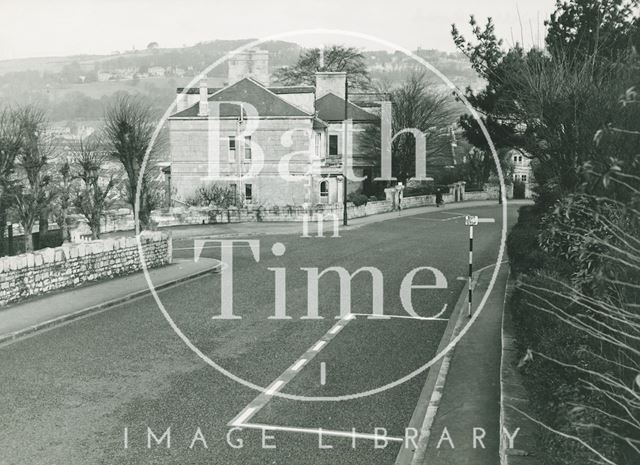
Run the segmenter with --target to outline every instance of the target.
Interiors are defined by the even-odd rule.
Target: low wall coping
[[[135,237],[123,237],[119,238],[111,238],[79,243],[65,243],[58,247],[41,249],[34,252],[0,258],[0,274],[23,269],[41,266],[45,264],[63,262],[73,258],[103,253],[117,249],[128,248],[137,248],[138,242]],[[143,244],[147,243],[160,242],[169,238],[168,235],[160,231],[146,231],[140,234],[140,239]]]

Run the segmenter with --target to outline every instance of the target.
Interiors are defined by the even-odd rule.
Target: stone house
[[[531,165],[531,159],[520,151],[516,150],[511,150],[508,155],[513,165],[513,181],[523,182],[524,186],[524,198],[531,198],[532,194],[532,188],[534,183],[533,172]]]
[[[369,175],[380,154],[367,153],[359,141],[367,125],[378,124],[379,112],[375,104],[360,107],[350,98],[345,102],[346,73],[317,72],[315,86],[269,86],[268,55],[265,51],[249,51],[230,59],[227,85],[221,88],[208,88],[206,82],[201,82],[199,89],[178,89],[176,112],[168,120],[171,158],[170,177],[175,200],[184,201],[192,197],[197,187],[210,183],[229,186],[245,199],[245,203],[264,206],[342,203],[343,189],[343,156],[346,148],[348,155],[347,167],[357,176]],[[348,192],[360,189],[363,183],[348,181]],[[345,112],[352,125],[345,124]],[[345,145],[345,127],[349,128]]]

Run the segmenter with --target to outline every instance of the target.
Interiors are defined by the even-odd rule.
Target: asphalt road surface
[[[426,378],[426,371],[404,383],[374,395],[336,402],[304,401],[266,396],[234,381],[209,366],[184,343],[169,326],[151,295],[0,347],[0,463],[5,464],[305,464],[393,464],[402,442],[377,443],[367,436],[376,433],[402,439]],[[158,293],[167,311],[196,348],[226,370],[254,384],[292,395],[317,397],[353,395],[383,386],[411,373],[433,357],[447,323],[447,319],[464,286],[468,256],[468,231],[462,216],[467,213],[496,219],[496,223],[475,227],[474,260],[476,269],[495,263],[499,246],[501,213],[497,206],[444,211],[405,217],[342,231],[339,238],[292,235],[251,236],[260,246],[258,263],[246,243],[234,246],[233,311],[241,319],[227,320],[212,318],[221,314],[221,274],[212,274],[180,284]],[[378,268],[383,276],[384,312],[394,318],[339,320],[340,284],[336,273],[329,272],[319,280],[319,315],[323,319],[302,319],[308,312],[307,268],[324,268],[341,266],[351,273],[363,266]],[[411,298],[416,312],[425,318],[441,313],[438,320],[408,319],[399,295],[402,280],[413,268],[436,267],[447,279],[446,289],[414,289]],[[351,313],[371,314],[372,309],[372,278],[364,271],[352,279]],[[274,319],[275,267],[286,273],[286,312],[290,319]],[[192,259],[194,239],[174,240],[174,256]],[[148,449],[148,427],[159,438],[170,427],[170,448],[165,441]],[[433,274],[425,270],[415,275],[414,284],[434,284]],[[202,252],[205,257],[220,258],[220,246],[208,242]],[[283,243],[287,250],[279,257],[271,251],[274,243]],[[245,426],[240,431],[229,424],[238,417]],[[509,207],[509,220],[514,221],[517,207]],[[320,428],[326,433],[320,438],[309,430]],[[356,441],[342,436],[356,430]]]

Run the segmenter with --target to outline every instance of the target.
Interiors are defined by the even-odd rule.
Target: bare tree
[[[7,220],[7,210],[10,204],[8,196],[11,189],[16,158],[22,147],[22,135],[15,110],[7,108],[0,110],[0,255],[4,254],[6,249],[5,244],[5,232]]]
[[[75,176],[80,180],[81,185],[73,200],[74,205],[87,220],[92,232],[92,239],[99,239],[101,231],[101,217],[108,203],[109,195],[115,184],[114,175],[105,176],[108,155],[102,150],[100,144],[96,140],[88,141],[80,140],[78,150],[74,163],[77,170]]]
[[[425,77],[424,73],[413,73],[400,87],[393,89],[385,89],[392,103],[392,133],[396,134],[404,129],[418,129],[426,136],[427,152],[427,164],[431,163],[450,154],[450,139],[440,136],[455,120],[455,111],[452,98],[433,89]],[[392,173],[399,181],[404,183],[408,179],[415,175],[415,140],[413,135],[408,133],[402,133],[395,138],[392,145]],[[368,129],[363,138],[363,142],[368,152],[378,159],[381,150],[380,141],[380,128],[376,126]]]
[[[48,189],[51,179],[46,168],[55,151],[52,139],[47,133],[47,119],[43,110],[33,106],[26,106],[18,110],[18,122],[22,136],[22,149],[16,159],[16,182],[11,189],[11,195],[13,202],[13,206],[24,232],[25,251],[33,251],[32,229],[44,206],[52,200],[52,191]]]
[[[58,197],[58,205],[56,218],[59,226],[62,232],[62,241],[70,241],[70,234],[68,222],[68,212],[71,202],[71,189],[73,177],[69,160],[65,160],[58,169],[58,173],[60,177],[60,193]]]
[[[111,106],[107,110],[105,116],[105,133],[109,147],[113,156],[122,164],[127,177],[126,188],[127,201],[138,216],[142,228],[147,228],[150,224],[151,211],[158,206],[158,200],[157,186],[153,179],[152,167],[154,167],[152,161],[160,150],[165,146],[164,138],[160,137],[153,146],[143,174],[142,167],[146,153],[150,146],[156,126],[156,121],[152,113],[150,106],[138,97],[125,96],[120,98]],[[141,188],[139,195],[139,212],[135,211],[136,195],[139,183]]]

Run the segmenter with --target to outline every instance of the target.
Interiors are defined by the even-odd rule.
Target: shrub
[[[193,196],[187,200],[187,204],[194,206],[210,207],[213,206],[225,209],[233,206],[238,207],[242,207],[244,202],[243,196],[237,193],[236,189],[224,185],[210,184],[205,184],[197,188]]]
[[[407,187],[402,194],[406,197],[412,197],[417,196],[430,195],[434,194],[436,190],[436,186],[432,184],[420,186],[412,187]]]
[[[510,232],[507,239],[507,250],[510,262],[512,272],[516,274],[525,273],[533,271],[542,268],[544,261],[544,254],[538,243],[540,212],[533,206],[524,206],[519,209],[518,221],[514,226]]]
[[[355,192],[351,192],[347,197],[348,201],[353,203],[356,206],[366,205],[368,201],[369,200],[367,196],[363,194]]]

